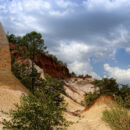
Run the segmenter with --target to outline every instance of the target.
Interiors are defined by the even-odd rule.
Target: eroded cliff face
[[[55,62],[52,58],[45,55],[44,55],[39,58],[36,57],[35,60],[36,65],[37,65],[44,70],[44,73],[46,73],[50,75],[54,78],[61,79],[66,79],[69,75],[69,71],[67,67],[61,65],[57,62]]]
[[[12,73],[11,70],[11,60],[9,48],[9,44],[7,40],[6,35],[3,29],[1,23],[0,26],[0,122],[2,118],[9,118],[4,116],[2,112],[1,114],[1,110],[5,112],[9,112],[10,110],[15,108],[14,104],[18,103],[20,102],[20,98],[23,93],[26,94],[28,93],[28,91],[20,82]],[[2,130],[2,126],[0,123],[0,130]]]
[[[13,103],[18,103],[16,102],[15,101],[20,98],[21,93],[26,93],[27,91],[27,90],[13,74],[12,75],[11,68],[11,60],[9,48],[9,44],[6,37],[6,34],[5,34],[1,24],[0,25],[0,110],[6,110],[4,109],[9,110],[11,107],[12,109]],[[13,94],[14,92],[14,96]]]
[[[35,57],[35,64],[41,68],[42,70],[43,68],[44,74],[48,74],[53,78],[61,79],[65,79],[68,78],[69,74],[70,76],[68,68],[64,66],[63,66],[59,63],[55,61],[50,57],[45,55],[43,55],[39,57]],[[17,50],[15,50],[15,44],[10,42],[10,48],[11,54],[15,56],[18,60],[21,60],[20,56],[17,54]]]
[[[11,64],[10,63],[11,61],[9,49],[8,42],[6,38],[6,36],[4,32],[1,23],[0,25],[0,72],[1,78],[7,73],[11,71]]]

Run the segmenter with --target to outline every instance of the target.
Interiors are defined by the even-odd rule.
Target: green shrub
[[[63,94],[65,94],[65,90],[63,84],[63,82],[59,80],[55,79],[53,79],[50,75],[46,74],[45,75],[46,83],[49,88],[50,92],[52,89],[53,93],[54,91],[58,91]]]
[[[121,89],[120,89],[118,94],[115,98],[115,99],[117,102],[119,104],[124,107],[129,108],[130,108],[130,87],[127,85],[122,85]]]
[[[17,78],[21,81],[21,83],[31,91],[32,91],[32,78],[36,79],[35,80],[35,84],[34,82],[35,87],[39,87],[44,81],[45,80],[40,79],[40,75],[34,67],[34,72],[32,76],[32,68],[28,66],[25,64],[14,63],[12,66],[12,71]]]
[[[101,80],[95,80],[94,82],[94,86],[99,88],[100,93],[101,95],[105,94],[114,95],[118,93],[119,91],[118,85],[115,79],[111,78],[104,78]]]
[[[96,99],[100,96],[99,95],[95,93],[90,93],[86,95],[85,98],[86,106],[87,106],[91,105],[94,101]]]
[[[70,73],[70,75],[76,77],[76,76],[75,72],[71,72],[73,73]]]
[[[64,128],[69,125],[70,122],[66,121],[64,117],[63,116],[63,111],[65,108],[63,103],[61,101],[59,106],[56,101],[55,103],[55,97],[57,97],[57,93],[53,93],[49,91],[45,91],[48,89],[43,88],[42,89],[34,91],[34,94],[30,94],[29,96],[23,96],[21,100],[21,105],[16,104],[16,110],[14,110],[9,113],[8,113],[11,118],[9,121],[5,119],[3,119],[2,123],[6,129],[21,130],[52,130],[56,127],[60,128],[60,129]],[[60,98],[59,95],[58,97]]]
[[[130,107],[130,95],[129,95],[124,98],[121,97],[123,96],[118,95],[120,96],[115,96],[114,98],[118,105],[122,107],[127,108],[129,109]]]
[[[126,108],[130,108],[130,87],[127,85],[118,85],[115,79],[111,78],[104,78],[100,80],[95,80],[93,83],[95,87],[95,92],[94,94],[91,93],[86,96],[85,98],[86,104],[87,106],[93,102],[96,98],[102,95],[110,95],[114,96],[114,98],[118,105],[119,105]],[[95,94],[96,93],[99,93],[97,94],[99,95]],[[97,92],[96,90],[97,88]]]
[[[102,120],[106,122],[110,126],[112,130],[130,130],[130,116],[129,116],[127,111],[124,109],[119,107],[117,108],[112,108],[110,111],[106,110],[103,112],[103,115]]]

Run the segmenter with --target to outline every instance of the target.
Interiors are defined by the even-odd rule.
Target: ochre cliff
[[[13,109],[16,107],[13,105],[20,102],[20,98],[23,93],[26,94],[28,93],[28,91],[20,82],[12,73],[11,70],[11,60],[9,48],[9,44],[7,40],[6,36],[1,24],[0,23],[0,122],[2,118],[7,118],[1,111],[8,112],[12,109]],[[0,123],[0,130],[2,130],[2,126]]]
[[[61,65],[57,62],[53,61],[53,59],[52,58],[45,55],[44,55],[39,58],[35,58],[35,61],[36,65],[37,65],[44,70],[44,73],[46,73],[50,75],[54,78],[63,79],[67,78],[69,75],[69,71],[67,67]]]
[[[35,57],[35,64],[39,66],[41,68],[42,68],[45,74],[49,74],[52,78],[62,79],[66,79],[69,75],[69,71],[67,67],[63,66],[59,63],[55,61],[50,57],[46,55],[43,55],[39,57]],[[16,50],[15,49],[15,44],[10,42],[10,46],[11,54],[14,55],[15,55],[15,58],[16,56],[19,61],[21,59],[19,55],[18,55]]]

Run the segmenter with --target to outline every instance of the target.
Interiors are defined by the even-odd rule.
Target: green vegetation
[[[31,92],[33,92],[32,87],[32,68],[26,64],[22,64],[16,63],[14,64],[12,64],[12,71],[17,78],[22,82],[20,83],[24,83],[22,84],[27,87]],[[35,80],[34,84],[35,88],[37,88],[41,86],[43,82],[44,81],[40,78],[40,74],[36,72],[38,71],[34,68],[33,71],[33,77]]]
[[[81,75],[82,74],[78,75],[79,78],[83,78],[83,79],[87,78],[91,78],[93,77],[87,74],[85,75]]]
[[[103,122],[104,120],[107,124],[108,123],[112,130],[130,130],[130,116],[128,114],[127,110],[123,109],[125,108],[118,107],[116,108],[112,108],[110,111],[106,110],[103,112],[103,118],[102,116]]]
[[[21,57],[26,58],[31,58],[33,62],[34,56],[34,55],[36,56],[45,55],[49,57],[54,61],[58,63],[62,66],[68,67],[67,66],[67,64],[62,62],[61,60],[58,60],[56,56],[48,53],[47,48],[44,44],[44,39],[43,41],[42,36],[40,33],[34,32],[30,32],[32,33],[29,33],[22,37],[13,35],[14,34],[7,34],[8,41],[14,43],[15,43],[15,48],[17,50],[19,50],[17,52]],[[12,48],[10,49],[14,49],[14,48]]]
[[[91,105],[93,101],[98,97],[102,95],[109,95],[113,96],[115,100],[117,103],[118,104],[123,107],[130,108],[130,87],[127,85],[118,85],[115,79],[111,78],[104,78],[101,80],[96,80],[94,81],[95,91],[92,95],[92,92],[91,94],[87,94],[85,98],[86,104],[87,107],[90,103]]]
[[[10,115],[11,119],[10,121],[6,120],[3,120],[2,124],[3,124],[5,128],[10,129],[19,129],[24,130],[22,129],[31,130],[50,130],[54,128],[54,127],[63,128],[64,128],[69,125],[70,122],[66,121],[63,116],[63,112],[65,109],[65,104],[62,102],[64,101],[63,97],[59,96],[62,94],[60,93],[65,93],[63,86],[63,84],[61,81],[52,79],[49,75],[46,75],[46,80],[40,79],[40,75],[35,69],[35,77],[34,77],[36,81],[34,85],[35,85],[35,87],[32,93],[29,94],[29,96],[23,96],[21,100],[21,105],[16,105],[16,107],[17,109],[8,113]],[[30,68],[29,68],[23,64],[20,67],[19,64],[15,64],[17,65],[14,69],[13,67],[15,75],[19,78],[24,85],[32,91],[31,86],[32,85],[31,81],[31,73]]]
[[[85,96],[86,106],[88,106],[92,104],[99,96],[104,95],[109,95],[113,96],[117,104],[118,105],[114,108],[111,108],[111,110],[105,110],[103,113],[103,115],[102,120],[106,122],[110,126],[112,130],[130,130],[130,117],[127,110],[129,110],[130,106],[130,87],[127,85],[118,85],[115,79],[111,78],[105,78],[101,80],[96,80],[94,81],[95,91],[94,93],[90,93]]]
[[[30,77],[32,81],[31,82],[32,86],[31,84],[32,93],[34,90],[35,83],[36,81],[35,76],[36,76],[34,64],[34,61],[35,57],[39,57],[41,54],[46,53],[46,46],[44,44],[44,39],[43,41],[42,36],[40,33],[34,32],[30,32],[32,33],[29,33],[22,37],[15,37],[15,36],[11,34],[12,35],[8,35],[8,39],[10,42],[14,42],[15,44],[15,52],[16,50],[19,56],[20,56],[22,60],[27,59],[31,59],[31,64],[30,62],[31,67],[27,70],[31,73],[29,77]],[[13,62],[16,62],[15,61],[15,59],[13,59]],[[13,64],[15,64],[13,63],[11,63]],[[23,66],[21,67],[23,68]],[[23,71],[23,69],[21,70]]]
[[[118,93],[115,97],[116,102],[121,106],[127,108],[129,108],[130,110],[130,87],[127,85],[122,85],[122,86]]]
[[[35,86],[36,88],[37,77],[36,70],[34,66],[34,61],[36,57],[39,58],[41,57],[39,56],[45,55],[51,58],[52,58],[52,60],[58,63],[62,66],[68,67],[67,66],[67,65],[61,61],[57,59],[57,57],[48,53],[47,51],[47,47],[44,45],[44,41],[41,34],[36,32],[31,32],[22,37],[16,36],[12,34],[8,34],[7,37],[9,41],[15,44],[15,46],[10,48],[12,50],[17,54],[15,56],[15,54],[11,56],[12,60],[12,70],[16,76],[16,77],[20,79],[23,84],[33,92],[34,88]],[[18,60],[16,59],[20,58],[20,60],[23,64],[17,63]],[[31,62],[32,63],[24,63],[25,62],[29,62],[29,58]]]
[[[87,106],[91,105],[94,101],[96,99],[100,96],[99,95],[95,93],[93,94],[94,93],[90,93],[86,95],[85,98],[86,106]]]
[[[110,79],[108,78],[104,78],[101,80],[95,80],[94,83],[95,87],[100,89],[99,90],[100,95],[106,95],[104,94],[112,95],[117,94],[119,90],[118,85],[115,79],[111,78]]]
[[[46,81],[45,81],[47,85],[48,86],[52,87],[52,90],[54,93],[56,89],[57,91],[61,92],[59,93],[65,94],[65,90],[63,86],[63,82],[59,80],[55,79],[52,79],[50,75],[46,74],[45,73],[45,77]],[[49,88],[50,89],[51,91],[51,88]]]
[[[118,85],[115,79],[111,78],[110,79],[108,78],[104,78],[101,80],[95,80],[93,83],[95,88],[95,92],[93,93],[87,94],[85,97],[86,106],[87,106],[93,103],[95,100],[96,99],[100,96],[103,95],[112,95],[113,96],[118,93],[119,89],[118,90]]]
[[[32,80],[31,82],[32,84],[31,88],[33,93],[34,90],[35,83],[36,81],[35,76],[36,76],[34,64],[35,64],[34,61],[35,57],[38,57],[40,53],[41,55],[42,51],[43,53],[46,48],[44,45],[44,40],[42,39],[42,35],[40,33],[32,32],[27,34],[23,37],[23,46],[24,44],[27,48],[27,52],[26,54],[27,58],[30,58],[32,62],[31,65],[31,74],[30,76]]]
[[[95,80],[94,83],[95,89],[95,93],[86,95],[85,99],[86,103],[86,107],[87,106],[93,103],[96,98],[102,95],[109,95],[113,96],[117,104],[117,107],[115,108],[111,108],[111,110],[107,110],[103,112],[103,118],[102,116],[103,121],[105,121],[112,129],[113,130],[129,130],[130,128],[130,116],[129,116],[127,111],[126,108],[130,109],[130,87],[127,85],[118,85],[115,79],[111,78],[105,78],[101,80]],[[96,91],[97,90],[99,91]]]
[[[3,125],[8,129],[25,129],[30,130],[28,129],[44,130],[49,129],[51,130],[55,126],[59,128],[64,126],[64,127],[68,125],[70,123],[66,121],[62,115],[63,114],[63,110],[65,110],[65,104],[63,104],[63,97],[59,96],[62,94],[60,93],[65,93],[64,89],[63,84],[61,81],[54,79],[51,78],[51,76],[45,74],[46,80],[41,79],[39,72],[38,74],[35,68],[35,74],[34,76],[35,80],[35,86],[33,91],[32,92],[31,85],[32,87],[31,69],[30,67],[24,64],[14,64],[13,68],[13,72],[16,76],[32,93],[31,92],[29,96],[23,96],[23,98],[21,100],[21,105],[16,105],[17,109],[15,111],[11,111],[9,114],[11,117],[11,121],[3,120]]]
[[[63,116],[63,110],[65,110],[64,104],[60,101],[54,100],[55,99],[63,99],[59,97],[59,93],[56,93],[48,90],[47,86],[43,86],[45,87],[39,88],[39,89],[34,91],[34,94],[31,94],[30,92],[29,96],[23,96],[21,100],[21,105],[16,104],[16,110],[11,111],[9,114],[11,118],[11,120],[7,121],[9,120],[4,119],[2,123],[5,126],[3,127],[7,129],[31,130],[51,130],[57,127],[57,128],[61,129],[64,128],[69,125],[69,121],[68,123]]]
[[[71,76],[75,76],[76,78],[76,76],[75,72],[70,73]]]

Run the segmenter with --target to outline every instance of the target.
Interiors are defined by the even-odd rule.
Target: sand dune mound
[[[111,96],[105,95],[107,96],[101,96],[94,101],[93,103],[83,110],[83,112],[90,110],[88,109],[93,109],[95,107],[100,107],[104,106],[111,107],[114,105],[114,98]]]
[[[65,113],[65,115],[66,119],[67,119],[73,122],[77,122],[75,123],[68,128],[68,130],[110,130],[110,128],[101,120],[102,116],[102,112],[107,109],[110,109],[114,104],[113,97],[109,96],[102,96],[98,98],[90,107],[86,108],[83,109],[85,110],[80,111],[79,118],[78,116],[70,115],[69,113]]]

